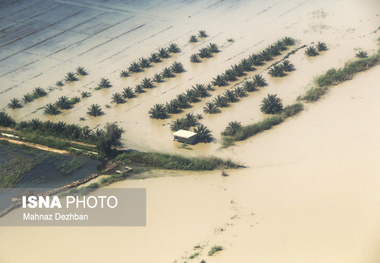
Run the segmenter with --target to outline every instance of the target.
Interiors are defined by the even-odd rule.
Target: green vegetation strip
[[[186,170],[191,170],[195,171],[200,170],[209,170],[231,168],[238,168],[243,166],[233,162],[229,159],[225,160],[215,157],[186,157],[178,155],[167,154],[163,153],[147,152],[128,152],[120,155],[116,157],[114,161],[123,160],[127,164],[143,165],[151,167],[155,167],[167,169]]]
[[[366,58],[362,58],[358,60],[346,63],[344,67],[337,69],[333,68],[329,70],[324,74],[316,78],[315,83],[316,86],[311,88],[303,95],[297,99],[302,100],[309,102],[317,101],[323,94],[325,94],[329,87],[351,79],[352,79],[355,74],[369,69],[379,64],[380,64],[380,49],[376,54],[370,57]]]
[[[274,115],[265,119],[262,121],[252,124],[244,126],[234,124],[234,122],[230,122],[229,126],[222,132],[222,147],[226,148],[233,145],[235,141],[241,141],[253,136],[266,130],[268,130],[277,125],[281,123],[287,118],[291,117],[301,112],[304,108],[302,103],[295,103],[295,104],[287,106],[281,111],[281,114]]]

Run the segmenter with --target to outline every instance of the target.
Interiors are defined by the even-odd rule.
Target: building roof
[[[175,132],[174,131],[173,135],[179,137],[186,138],[190,138],[197,135],[198,134],[190,131],[184,130],[179,130]]]

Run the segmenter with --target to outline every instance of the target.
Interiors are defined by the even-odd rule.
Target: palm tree
[[[260,66],[264,64],[262,59],[261,56],[255,54],[251,54],[253,55],[250,55],[248,59],[253,66]]]
[[[142,88],[145,89],[149,89],[154,87],[152,80],[149,78],[144,77],[146,78],[142,79],[141,84]]]
[[[290,46],[295,44],[295,40],[293,38],[287,37],[285,37],[282,39],[282,43],[283,42],[285,46]]]
[[[256,87],[263,87],[267,85],[265,78],[261,75],[257,74],[253,77],[253,81]]]
[[[82,91],[81,93],[81,97],[84,98],[86,98],[90,96],[90,93],[88,92]]]
[[[217,106],[213,103],[211,102],[207,102],[205,106],[204,108],[203,106],[203,109],[204,113],[213,114],[219,113],[220,111]]]
[[[213,43],[211,43],[208,45],[208,49],[209,49],[211,53],[218,53],[219,51],[217,44]]]
[[[283,68],[285,72],[290,72],[295,70],[294,65],[289,62],[291,61],[287,60],[284,60],[282,64],[282,68]]]
[[[317,46],[318,51],[322,52],[320,51],[326,51],[327,49],[327,47],[325,43],[323,42],[319,42],[318,41]]]
[[[160,58],[167,58],[171,57],[169,55],[169,53],[166,48],[161,48],[158,50],[158,54]]]
[[[281,54],[280,49],[278,46],[274,45],[269,45],[271,46],[268,46],[266,50],[269,52],[272,57],[273,57],[277,56]]]
[[[246,95],[245,89],[242,87],[235,87],[235,89],[233,91],[237,97],[245,97]]]
[[[34,99],[46,96],[47,94],[47,93],[44,89],[40,87],[37,87],[33,90],[32,95]]]
[[[128,98],[129,99],[134,97],[135,95],[131,87],[128,87],[123,89],[123,94],[122,94],[124,98]]]
[[[173,53],[179,53],[180,51],[180,49],[177,44],[173,43],[171,44],[170,44],[168,48],[168,52]]]
[[[72,82],[78,80],[76,76],[75,77],[75,73],[71,72],[68,72],[66,75],[65,80],[68,82]]]
[[[44,113],[47,114],[52,115],[56,115],[60,113],[58,109],[54,104],[50,103],[46,105],[45,105],[44,109]]]
[[[115,92],[117,93],[112,94],[112,102],[116,102],[114,103],[119,104],[126,102],[125,101],[122,94]]]
[[[238,65],[234,65],[230,67],[232,68],[231,69],[237,77],[240,77],[245,75],[244,72],[244,68],[243,70],[242,66]]]
[[[120,77],[128,77],[129,76],[129,72],[126,70],[122,70],[120,74]]]
[[[163,82],[163,79],[161,75],[162,74],[156,73],[153,78],[152,78],[154,82],[158,83]]]
[[[180,110],[178,101],[175,99],[174,99],[169,102],[169,104],[167,101],[165,107],[167,112],[170,114],[175,114],[180,112],[182,110]]]
[[[244,80],[242,87],[243,90],[247,92],[252,92],[257,90],[256,87],[255,83],[252,81],[247,81],[249,80],[245,81]]]
[[[151,118],[160,119],[165,119],[167,117],[167,113],[164,105],[162,104],[156,104],[149,110],[149,114]]]
[[[197,121],[197,117],[192,113],[187,113],[184,118],[185,125],[189,127],[195,126]]]
[[[65,109],[70,109],[72,106],[70,102],[69,103],[69,98],[66,96],[61,96],[61,98],[60,96],[55,104],[58,108]]]
[[[41,123],[43,122],[38,119],[33,119],[29,121],[28,125],[28,127],[29,125],[32,130],[36,130],[41,128],[43,124]]]
[[[274,94],[275,95],[268,94],[268,96],[262,100],[262,102],[260,106],[260,110],[266,114],[275,114],[280,113],[283,109],[283,105],[281,99],[276,96],[278,95]]]
[[[229,136],[233,136],[240,130],[242,126],[240,122],[236,121],[232,121],[228,123],[228,125],[222,133],[222,135]]]
[[[199,63],[200,61],[199,56],[196,54],[192,54],[190,57],[190,62],[195,63]]]
[[[12,109],[21,108],[22,108],[22,105],[19,99],[15,98],[14,98],[10,100],[10,103],[8,103],[8,107]]]
[[[111,87],[110,81],[108,79],[102,78],[98,85],[98,88],[107,88]]]
[[[213,84],[210,83],[205,86],[207,91],[212,91],[216,90],[213,88]]]
[[[77,70],[77,74],[83,76],[88,74],[84,68],[85,67],[77,67],[76,72]]]
[[[28,93],[24,95],[23,98],[24,103],[28,103],[33,101],[34,100],[32,95],[29,93]]]
[[[190,43],[194,43],[198,41],[196,36],[195,35],[191,35],[189,41]]]
[[[201,38],[204,38],[208,36],[206,32],[207,31],[201,30],[198,32],[198,36]]]
[[[196,84],[195,87],[192,87],[193,89],[197,94],[197,96],[203,98],[208,96],[209,94],[205,86],[206,85],[200,84]]]
[[[314,46],[310,46],[305,50],[305,54],[309,56],[316,56],[320,53],[318,53],[316,48]]]
[[[203,48],[199,49],[198,57],[199,56],[201,58],[208,58],[212,57],[212,55],[211,51],[207,48]]]
[[[285,76],[284,69],[283,67],[278,65],[275,65],[271,67],[268,72],[272,77],[280,77]]]
[[[226,107],[228,106],[228,102],[227,102],[226,98],[220,95],[216,96],[218,97],[215,97],[213,101],[216,106],[219,107]]]
[[[278,41],[273,45],[276,46],[280,51],[284,51],[288,49],[283,41]]]
[[[189,103],[188,98],[187,96],[183,94],[180,94],[176,96],[176,100],[177,100],[179,107],[180,108],[182,109],[187,108],[190,106]]]
[[[132,62],[128,68],[129,72],[137,73],[142,71],[141,67],[139,66],[141,65],[136,62],[133,62],[133,64]]]
[[[148,59],[144,58],[140,58],[139,60],[139,64],[141,68],[146,68],[150,67],[150,61]]]
[[[246,59],[242,59],[238,66],[244,71],[247,72],[252,71],[254,70],[253,65],[253,64],[250,60]]]
[[[176,73],[180,73],[184,71],[184,67],[183,67],[182,63],[178,62],[173,62],[172,66],[170,67],[173,72]]]
[[[92,104],[88,109],[88,110],[87,114],[94,117],[100,116],[104,114],[104,113],[101,108],[98,104]]]
[[[16,122],[10,117],[8,113],[4,111],[0,111],[0,126],[6,127],[10,127],[16,124]]]
[[[172,74],[172,70],[171,68],[167,68],[167,67],[163,69],[162,73],[161,73],[164,78],[170,78],[175,76]]]
[[[56,86],[60,87],[63,86],[64,86],[64,85],[63,81],[57,81],[56,84]]]
[[[149,61],[152,63],[157,63],[161,62],[160,56],[156,53],[152,53],[150,57],[149,56]]]
[[[185,130],[188,129],[188,128],[183,120],[185,119],[177,119],[171,123],[170,126],[171,131]]]
[[[356,57],[361,58],[367,58],[368,57],[368,53],[365,51],[358,51],[360,52],[356,53]]]
[[[223,96],[226,100],[228,102],[233,103],[238,101],[238,100],[234,92],[230,90],[226,90],[223,94]]]
[[[227,85],[227,81],[225,80],[224,76],[219,75],[215,78],[213,78],[213,81],[211,83],[215,86],[219,86],[219,87]]]
[[[211,132],[207,127],[202,124],[193,129],[196,134],[197,132],[197,140],[198,142],[202,142],[207,143],[212,141],[212,137]]]
[[[228,71],[227,69],[223,75],[224,79],[227,81],[232,82],[237,80],[237,74],[232,69],[228,69]]]
[[[137,93],[144,93],[144,90],[142,86],[140,85],[136,85],[134,92]]]
[[[264,50],[262,51],[261,51],[259,55],[261,60],[265,61],[269,61],[273,59],[270,52],[268,50]]]
[[[185,95],[186,96],[189,103],[195,103],[199,101],[198,95],[196,91],[192,89],[187,89]]]

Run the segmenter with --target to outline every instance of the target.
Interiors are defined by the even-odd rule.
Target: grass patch
[[[193,259],[199,255],[201,253],[197,252],[193,254],[188,258]]]
[[[235,141],[233,137],[229,136],[224,136],[222,140],[222,146],[220,147],[225,148],[227,148],[236,144],[234,143]]]
[[[243,126],[239,129],[233,137],[235,141],[241,141],[246,139],[252,136],[262,132],[266,130],[268,130],[274,126],[279,124],[283,121],[283,117],[280,115],[275,115],[273,116],[268,118],[264,120],[251,125]]]
[[[303,100],[308,102],[312,102],[316,101],[323,95],[327,92],[328,88],[326,87],[313,87],[309,89],[308,89],[304,95],[302,95],[297,98],[299,100]]]
[[[104,177],[99,181],[97,182],[92,183],[89,185],[85,187],[87,188],[98,188],[102,186],[111,184],[115,182],[121,181],[128,177],[129,176],[145,172],[147,171],[147,169],[141,168],[136,168],[132,171],[126,172],[118,174],[114,174],[110,176]]]
[[[282,112],[282,116],[285,118],[288,118],[293,116],[297,114],[302,111],[303,111],[304,107],[302,103],[294,103],[296,104],[289,105],[284,108]]]
[[[60,172],[61,173],[65,175],[69,175],[73,173],[76,170],[82,167],[83,167],[84,163],[81,161],[77,159],[73,159],[69,161],[65,161],[59,165],[57,167]]]
[[[142,152],[132,151],[130,152],[126,152],[117,156],[114,161],[123,160],[127,164],[135,164],[147,166],[152,167],[157,167],[166,169],[185,170],[191,170],[195,171],[200,170],[209,170],[231,168],[237,168],[242,166],[235,163],[229,159],[225,160],[215,157],[186,157],[178,155],[150,152]]]
[[[223,250],[223,247],[221,246],[216,246],[216,245],[212,247],[208,253],[208,256],[212,256],[216,253]]]

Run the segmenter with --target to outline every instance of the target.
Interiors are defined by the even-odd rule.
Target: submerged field
[[[88,238],[94,229],[82,228],[2,228],[0,238],[7,241],[7,248],[0,248],[0,261],[9,262],[67,261],[124,262],[127,254],[131,262],[215,262],[326,262],[375,262],[378,258],[379,231],[378,194],[380,168],[376,159],[379,154],[379,124],[377,110],[379,66],[354,75],[353,79],[330,88],[317,103],[303,103],[305,109],[298,116],[288,118],[267,132],[265,124],[257,135],[222,150],[222,133],[230,121],[240,122],[245,128],[270,116],[260,111],[261,100],[269,94],[277,94],[285,106],[296,103],[298,97],[315,85],[314,80],[332,68],[343,68],[346,62],[360,60],[354,56],[360,51],[366,51],[370,57],[379,49],[380,6],[377,0],[304,1],[300,0],[272,1],[58,1],[6,1],[0,2],[0,76],[2,83],[0,94],[0,109],[5,110],[18,122],[35,119],[74,123],[91,128],[101,128],[108,122],[115,122],[125,130],[122,139],[124,147],[138,150],[177,153],[188,156],[216,156],[235,161],[249,168],[226,172],[229,176],[222,177],[220,172],[182,172],[183,176],[163,177],[119,182],[110,187],[147,187],[147,228],[97,228],[97,238]],[[207,84],[243,59],[258,53],[285,36],[295,38],[295,43],[279,55],[221,87],[215,86],[208,96],[163,120],[149,118],[148,112],[154,104],[164,104],[197,84]],[[212,142],[187,147],[173,141],[170,124],[189,113],[204,115],[198,121],[209,128],[214,138]],[[206,103],[252,79],[256,75],[262,75],[268,84],[230,104],[215,115],[202,112]],[[128,87],[134,88],[146,78],[152,78],[175,62],[182,63],[185,72],[177,73],[121,104],[112,103],[112,96]],[[122,70],[175,42],[181,51],[127,77],[120,76]],[[61,96],[79,97],[80,101],[56,115],[48,115],[43,112],[46,104],[56,102]],[[21,108],[10,109],[7,104],[14,98],[22,99],[25,94],[32,93],[37,86],[43,88],[48,94],[27,103],[21,102]],[[269,67],[289,54],[288,60],[295,68],[282,77],[271,77]],[[219,52],[196,63],[190,62],[190,56],[212,43],[218,44]],[[317,56],[305,56],[305,50],[320,41],[326,43],[328,49]],[[89,73],[71,82],[63,80],[68,72],[75,72],[79,65]],[[91,104],[98,104],[105,114],[92,118],[86,113]],[[190,35],[198,35],[198,30],[205,30],[208,36],[190,44]],[[61,248],[72,252],[68,257],[46,240],[50,235]],[[108,79],[111,87],[97,88],[102,78]],[[82,98],[82,92],[86,92],[91,96]],[[29,240],[35,245],[27,246]],[[17,253],[22,248],[25,253]]]

